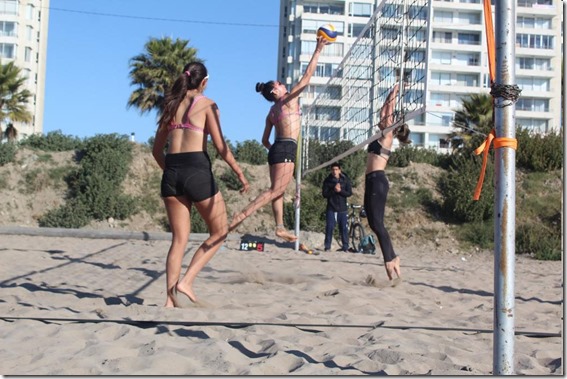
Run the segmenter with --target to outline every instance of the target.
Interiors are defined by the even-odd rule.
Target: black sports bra
[[[391,155],[391,151],[383,147],[382,146],[378,141],[379,140],[374,141],[368,145],[367,151],[373,153],[377,155],[384,155],[389,157]]]

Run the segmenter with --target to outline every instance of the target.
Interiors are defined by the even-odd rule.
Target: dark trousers
[[[331,248],[333,233],[335,226],[338,222],[339,233],[342,243],[342,249],[347,251],[349,246],[347,224],[348,212],[334,212],[333,210],[327,209],[326,214],[326,229],[324,245],[325,249],[327,250]]]
[[[385,262],[389,262],[396,257],[389,234],[384,224],[384,219],[387,196],[389,191],[389,183],[384,171],[381,170],[372,172],[366,175],[365,180],[365,186],[364,205],[370,227],[377,236],[379,244],[381,248]]]

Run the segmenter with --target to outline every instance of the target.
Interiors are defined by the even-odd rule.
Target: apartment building
[[[447,138],[453,130],[452,123],[455,109],[460,108],[463,98],[472,93],[489,93],[489,73],[484,20],[481,0],[432,0],[427,11],[430,27],[428,31],[427,74],[426,113],[410,122],[412,132],[411,137],[413,145],[440,149],[447,148]],[[516,104],[516,123],[535,131],[546,132],[560,129],[561,103],[561,71],[562,21],[560,0],[517,0],[515,83],[522,89],[521,97]],[[340,33],[337,42],[325,48],[319,60],[319,65],[309,87],[302,96],[302,106],[308,108],[337,67],[368,21],[379,1],[373,0],[336,0],[328,1],[306,0],[281,0],[280,11],[281,32],[279,37],[278,78],[281,82],[290,85],[301,77],[314,49],[316,28],[324,23],[332,23]],[[318,138],[325,140],[326,134],[319,134]],[[337,134],[326,133],[334,139]]]
[[[22,71],[22,75],[27,78],[26,83],[28,89],[32,94],[28,107],[33,116],[31,123],[14,123],[20,138],[35,133],[41,133],[43,129],[44,97],[45,89],[46,61],[49,6],[49,0],[0,0],[0,63],[4,64],[13,61]],[[3,129],[9,120],[0,120]]]

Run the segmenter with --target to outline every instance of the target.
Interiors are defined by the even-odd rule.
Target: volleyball
[[[335,42],[338,34],[335,28],[332,24],[326,24],[318,28],[317,33],[317,37],[321,37],[330,42]]]

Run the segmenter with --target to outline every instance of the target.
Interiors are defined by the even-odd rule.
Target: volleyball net
[[[355,152],[382,135],[377,127],[383,103],[395,84],[401,84],[394,108],[396,122],[388,128],[388,130],[417,117],[425,112],[425,105],[427,62],[428,4],[427,0],[384,0],[376,8],[372,16],[348,51],[340,64],[327,83],[319,92],[311,104],[304,108],[302,131],[302,176],[327,166]],[[309,167],[309,141],[324,143],[344,140],[352,141],[355,146],[342,154],[315,167]]]

